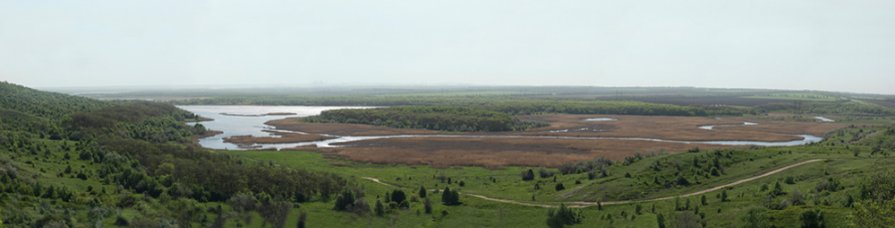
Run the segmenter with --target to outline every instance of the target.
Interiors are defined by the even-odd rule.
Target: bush
[[[540,178],[546,178],[551,177],[555,175],[556,174],[552,172],[545,169],[541,169],[538,171]]]
[[[534,179],[535,177],[534,173],[532,169],[528,169],[527,171],[522,173],[522,180],[525,181],[530,181]]]
[[[558,183],[557,185],[556,183],[555,190],[557,191],[561,191],[565,189],[564,185],[562,183]]]
[[[810,210],[803,212],[801,215],[801,227],[804,228],[820,228],[825,227],[824,222],[824,218],[822,212],[819,210]]]
[[[552,228],[560,228],[569,225],[578,224],[582,222],[581,216],[579,212],[574,211],[563,204],[556,210],[552,209],[548,210],[548,214],[547,225]]]

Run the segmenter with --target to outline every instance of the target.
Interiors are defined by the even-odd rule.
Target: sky
[[[131,86],[205,86],[209,85],[250,86],[279,85],[548,85],[601,86],[679,86],[843,91],[869,93],[895,94],[895,0],[811,0],[687,1],[648,0],[634,1],[576,0],[466,0],[432,1],[425,0],[215,1],[100,1],[0,0],[0,80],[36,87]]]

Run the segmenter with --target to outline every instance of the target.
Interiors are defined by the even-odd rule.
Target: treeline
[[[108,103],[82,97],[72,96],[56,93],[40,91],[7,82],[0,82],[0,108],[8,110],[14,110],[26,114],[45,119],[52,122],[56,122],[64,116],[76,112],[93,110],[99,108],[109,106]]]
[[[172,101],[177,104],[206,105],[300,105],[323,106],[445,106],[474,108],[501,112],[509,114],[564,113],[573,114],[613,114],[646,115],[701,116],[724,115],[741,115],[750,111],[747,109],[728,106],[718,106],[696,105],[688,106],[630,101],[606,100],[578,98],[545,98],[522,96],[500,95],[442,95],[435,94],[431,95],[348,96],[221,96],[209,98],[182,100]]]
[[[56,93],[44,92],[5,82],[0,82],[0,130],[13,131],[20,131],[27,134],[31,134],[35,137],[42,138],[51,138],[58,139],[62,137],[62,131],[59,127],[63,117],[73,113],[92,110],[108,106],[108,103],[98,101],[86,98],[72,96]]]
[[[895,114],[895,109],[865,101],[853,100],[838,100],[834,101],[782,101],[759,105],[753,108],[757,112],[761,113],[774,112],[790,112],[800,114],[828,114],[858,116],[885,116]]]
[[[521,130],[542,125],[538,123],[520,121],[508,114],[504,113],[480,109],[442,106],[408,106],[406,107],[397,107],[366,109],[345,109],[324,111],[319,116],[306,117],[304,121],[320,123],[339,123],[366,124],[399,128],[412,128],[449,131],[508,131]]]
[[[110,174],[104,175],[105,181],[114,182],[127,187],[133,187],[140,192],[139,186],[150,186],[149,189],[158,188],[162,191],[182,197],[192,198],[200,202],[211,201],[224,201],[243,190],[257,194],[264,193],[281,199],[302,202],[316,196],[328,198],[330,194],[340,191],[345,182],[342,178],[327,174],[255,165],[243,164],[224,155],[213,154],[189,143],[196,130],[178,121],[193,115],[166,104],[146,102],[126,102],[107,108],[72,115],[64,124],[66,131],[70,137],[81,141],[80,157],[92,159],[92,161],[103,165],[103,170],[109,170]],[[119,161],[106,162],[110,156],[120,155],[125,160],[136,162],[137,169],[132,169],[131,162]]]

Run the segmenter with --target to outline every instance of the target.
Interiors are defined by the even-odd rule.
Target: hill
[[[285,219],[280,212],[292,210],[294,204],[328,198],[346,188],[346,180],[333,174],[272,166],[268,164],[249,164],[225,155],[211,153],[195,145],[192,140],[206,130],[200,125],[188,126],[184,122],[196,116],[168,104],[138,101],[98,101],[93,99],[39,91],[3,82],[0,86],[0,188],[0,217],[3,223],[11,226],[56,227],[74,227],[111,225],[150,226],[213,226],[222,226],[231,218],[244,214],[228,212],[232,201],[252,204],[238,210],[242,213],[261,211],[273,213],[263,219],[272,225]]]

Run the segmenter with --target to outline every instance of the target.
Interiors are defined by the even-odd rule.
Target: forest
[[[335,123],[366,124],[399,128],[413,128],[448,131],[519,131],[543,125],[542,123],[526,122],[517,119],[510,115],[505,113],[481,109],[444,106],[405,106],[401,107],[375,108],[371,109],[345,109],[324,111],[320,115],[304,118],[306,122],[323,123]]]
[[[282,216],[269,218],[271,224],[282,219],[293,206],[307,201],[327,199],[345,189],[349,182],[340,176],[328,173],[273,166],[269,164],[249,164],[224,154],[212,153],[193,144],[193,138],[206,130],[200,126],[190,127],[183,122],[196,116],[168,104],[140,101],[125,101],[103,102],[60,94],[41,92],[3,82],[0,86],[0,106],[3,114],[0,118],[0,177],[0,188],[4,197],[0,199],[5,207],[0,209],[1,220],[8,224],[33,224],[37,227],[50,226],[81,226],[87,224],[102,224],[103,219],[114,211],[133,209],[144,216],[116,219],[116,224],[165,224],[166,219],[175,218],[173,224],[200,224],[220,226],[235,215],[227,214],[217,207],[217,218],[207,218],[205,210],[199,210],[199,203],[231,203],[243,197],[258,198],[258,205],[251,207],[249,211],[279,211]],[[51,206],[27,202],[47,202]]]
[[[547,86],[527,87],[462,87],[427,87],[415,88],[395,87],[275,88],[263,90],[245,89],[215,90],[177,90],[160,93],[156,91],[136,91],[114,95],[110,97],[159,100],[177,104],[210,105],[312,105],[335,106],[442,106],[475,107],[515,114],[527,114],[548,112],[578,114],[690,115],[697,116],[760,114],[771,112],[780,112],[874,116],[895,114],[892,96],[818,91],[795,91],[752,89],[727,89],[676,87],[554,87]],[[94,95],[100,99],[111,95]]]

